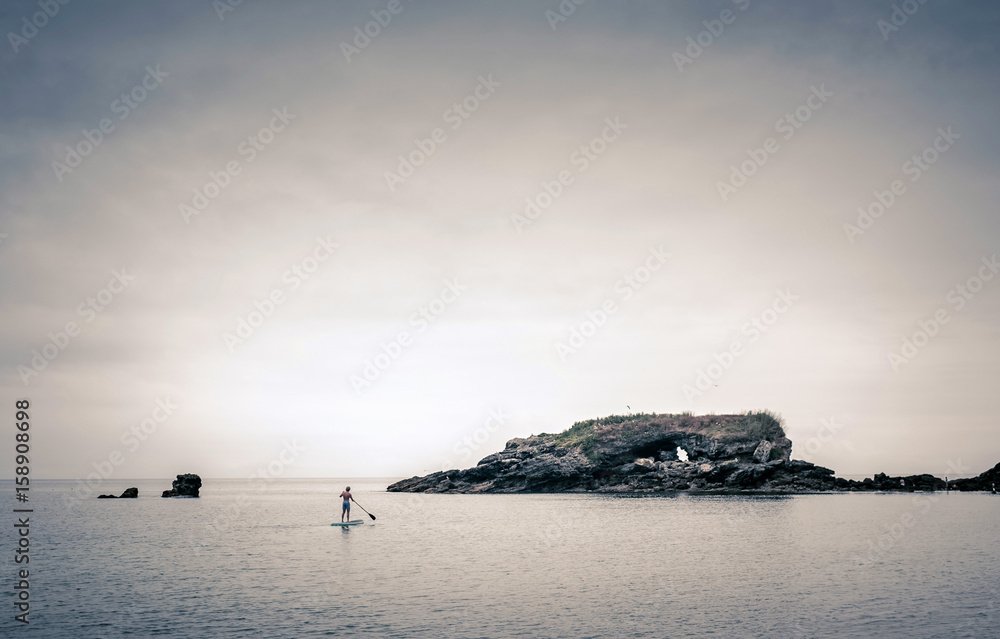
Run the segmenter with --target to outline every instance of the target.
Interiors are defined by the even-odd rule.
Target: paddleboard
[[[331,526],[347,526],[360,525],[364,523],[364,520],[353,520],[346,522],[340,522],[332,523]]]

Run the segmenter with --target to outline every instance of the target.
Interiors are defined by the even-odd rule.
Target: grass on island
[[[725,420],[711,424],[704,434],[708,436],[721,438],[722,439],[743,438],[760,440],[767,439],[772,440],[784,436],[783,419],[779,414],[769,410],[750,411],[740,416],[740,420]]]
[[[784,436],[782,417],[771,410],[749,411],[740,415],[717,416],[711,415],[696,417],[690,412],[675,414],[638,413],[626,415],[610,415],[602,418],[579,421],[566,430],[556,434],[540,433],[539,437],[547,438],[559,446],[578,447],[585,456],[593,462],[599,462],[601,455],[596,449],[598,427],[617,426],[615,436],[630,440],[644,439],[663,431],[663,426],[668,424],[681,429],[689,428],[694,432],[713,438],[728,440],[738,439],[773,440]]]

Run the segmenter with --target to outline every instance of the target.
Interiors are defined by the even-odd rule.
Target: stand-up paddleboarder
[[[353,498],[350,492],[350,486],[347,487],[340,495],[343,501],[342,506],[342,522],[346,521],[350,521],[350,510],[351,506],[350,504]]]

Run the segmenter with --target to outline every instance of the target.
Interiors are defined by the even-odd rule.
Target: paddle
[[[371,517],[372,520],[376,520],[376,517],[370,513],[361,506],[355,500],[354,502],[355,504]]]

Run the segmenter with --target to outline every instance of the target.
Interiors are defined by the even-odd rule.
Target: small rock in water
[[[177,479],[172,482],[172,489],[163,491],[161,497],[169,497],[182,496],[199,497],[199,491],[202,484],[201,478],[196,474],[177,475]]]
[[[112,494],[99,495],[97,499],[104,499],[127,498],[138,498],[138,488],[132,487],[125,490],[120,496],[116,496]]]

